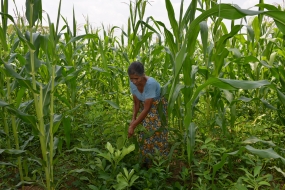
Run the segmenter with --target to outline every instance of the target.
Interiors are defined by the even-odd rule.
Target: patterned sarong
[[[168,137],[167,122],[163,121],[161,116],[160,118],[161,113],[162,114],[167,118],[167,101],[164,97],[160,97],[160,98],[155,99],[148,114],[142,122],[143,127],[147,130],[139,132],[139,138],[138,140],[140,148],[141,155],[144,162],[149,162],[149,159],[147,159],[147,155],[149,154],[153,155],[155,152],[155,148],[159,151],[161,155],[163,155],[167,156],[168,152]],[[140,111],[142,111],[144,107],[144,102],[140,101]],[[159,107],[163,111],[159,112]]]

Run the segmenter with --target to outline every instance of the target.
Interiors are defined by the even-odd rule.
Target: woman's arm
[[[133,96],[133,102],[134,104],[133,109],[133,113],[132,122],[130,123],[132,123],[136,120],[137,114],[139,111],[140,106],[140,102],[138,98],[134,95]]]
[[[142,122],[142,121],[147,115],[149,111],[154,100],[152,99],[154,98],[149,98],[151,99],[146,99],[144,103],[144,108],[143,110],[135,120],[133,120],[129,127],[128,133],[128,137],[131,137],[133,135],[134,131],[134,130],[137,126],[138,124]],[[136,101],[135,99],[134,102]],[[135,107],[134,108],[135,110]]]

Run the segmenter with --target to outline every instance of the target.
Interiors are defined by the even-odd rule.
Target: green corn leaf
[[[149,26],[148,22],[144,22],[143,20],[138,21],[142,24],[148,29],[152,31],[157,34],[160,39],[160,33],[150,25]],[[156,20],[155,21],[153,17],[148,17],[147,20],[152,20],[152,21],[158,29],[160,31],[159,25],[158,24]]]
[[[51,82],[50,80],[48,84],[44,86],[43,91],[43,113],[44,115],[48,114],[49,110],[49,107],[51,99]]]
[[[28,143],[32,141],[34,138],[34,136],[30,136],[28,140],[27,139],[21,147],[20,146],[21,150],[23,150],[27,147]]]
[[[116,103],[110,100],[103,100],[106,102],[112,106],[112,107],[116,109],[120,109],[119,105]]]
[[[15,115],[21,119],[22,120],[30,124],[36,129],[37,129],[37,125],[36,124],[37,122],[35,116],[31,115],[29,115],[20,111],[21,110],[16,109],[12,106],[11,106],[7,103],[2,100],[0,100],[0,106],[2,107],[6,107],[9,112]]]
[[[76,36],[77,26],[76,20],[75,17],[76,19],[75,14],[74,5],[73,7],[73,36]]]
[[[82,39],[86,40],[84,39],[95,39],[93,40],[99,39],[98,34],[86,34],[82,35],[79,35],[71,38],[66,45],[68,45],[68,44],[81,40]]]
[[[269,10],[274,11],[279,11],[277,7],[273,5],[269,4],[259,3],[261,4],[256,4],[255,6],[260,8]]]
[[[144,44],[148,41],[146,40],[150,40],[148,39],[151,38],[153,34],[153,32],[148,32],[143,36],[142,40],[137,43],[134,50],[133,49],[133,53],[132,57],[137,57],[139,55],[139,51],[140,51],[143,45]]]
[[[195,139],[196,125],[194,123],[190,123],[190,125],[187,131],[187,149],[188,159],[188,163],[190,163],[192,161],[193,157],[194,150],[195,144]]]
[[[31,81],[28,80],[24,78],[14,71],[14,69],[13,69],[11,64],[4,64],[5,70],[7,73],[8,74],[13,77],[17,79],[18,79],[19,83],[32,91],[35,91],[32,86]]]
[[[36,33],[32,33],[32,37],[33,41],[32,43],[35,49],[34,49],[36,54],[38,54],[38,53],[40,46],[44,39],[42,35],[40,35],[42,34],[38,32]],[[30,33],[31,32],[26,32],[25,35],[26,40],[30,42],[30,36],[31,38]]]
[[[215,68],[213,72],[213,75],[214,77],[218,77],[220,72],[221,72],[222,67],[223,67],[225,62],[225,58],[228,56],[229,52],[226,48],[221,49],[217,50],[218,51],[219,51],[214,57],[214,59],[215,63],[214,61]]]
[[[206,21],[204,21],[200,23],[200,27],[201,37],[203,48],[204,60],[206,57],[208,46],[208,26]]]
[[[18,90],[16,99],[15,106],[17,109],[20,105],[23,97],[25,95],[26,89],[25,87],[18,87],[21,89]]]
[[[71,140],[71,129],[72,131],[71,118],[69,117],[64,117],[62,121],[63,122],[64,132],[64,136],[66,143],[68,149],[69,149]]]
[[[246,81],[236,80],[217,78],[209,78],[206,82],[198,87],[193,95],[193,96],[186,106],[188,111],[192,112],[192,106],[194,102],[202,90],[208,86],[208,85],[212,85],[219,88],[227,90],[231,90],[244,89],[246,90],[258,88],[264,86],[272,84],[266,80],[256,81]],[[191,114],[186,117],[185,118],[185,126],[190,125],[191,120],[192,118]]]
[[[4,165],[9,166],[18,167],[18,166],[13,164],[9,162],[8,163],[6,162],[1,162],[0,160],[0,165]]]
[[[256,149],[249,145],[245,145],[247,146],[245,148],[250,152],[263,158],[270,158],[277,159],[277,158],[281,159],[281,160],[285,165],[285,158],[284,158],[277,153],[271,148],[267,149]]]
[[[174,35],[170,32],[164,24],[163,22],[157,21],[156,21],[158,24],[164,28],[165,39],[166,43],[170,49],[174,54],[178,51],[177,46],[174,39]]]
[[[108,66],[107,60],[105,55],[106,55],[104,51],[103,45],[101,40],[99,38],[99,50],[103,64],[104,71],[105,70],[107,70]]]
[[[177,38],[175,39],[179,39],[179,35],[178,24],[175,18],[175,14],[174,9],[170,0],[165,0],[165,3],[168,16],[171,26],[172,29],[175,37]]]
[[[101,152],[96,148],[91,148],[87,149],[75,147],[70,150],[67,150],[67,152],[73,152],[79,150],[77,151],[88,152]]]
[[[53,120],[53,124],[54,122],[53,127],[53,131],[52,129],[53,133],[54,135],[57,131],[60,125],[63,118],[63,117],[64,116],[55,114]]]
[[[7,17],[12,23],[13,21],[14,26],[16,30],[16,32],[18,36],[21,41],[28,45],[31,50],[35,50],[35,49],[34,45],[25,39],[25,38],[17,26],[17,25],[14,20],[12,16],[8,14],[3,14],[5,13],[0,12],[0,15],[4,16],[2,17]]]
[[[3,107],[10,105],[9,104],[2,100],[0,100],[0,106]]]
[[[56,29],[55,33],[57,34],[58,33],[59,21],[60,17],[61,5],[62,0],[60,0],[59,3],[57,15]]]
[[[30,25],[30,26],[34,26],[36,21],[39,19],[41,22],[42,20],[42,0],[26,0],[26,12],[25,14],[28,21]],[[31,7],[32,5],[32,9],[31,11]]]
[[[13,154],[17,155],[25,153],[27,151],[22,150],[10,149],[0,149],[0,154],[5,153],[9,154]]]
[[[4,32],[2,27],[0,27],[0,41],[4,50],[4,51],[8,51],[8,48],[6,38],[6,33]]]
[[[249,39],[251,42],[252,43],[254,43],[254,39],[256,38],[254,38],[255,34],[254,36],[254,31],[251,26],[247,26],[249,25],[246,26]]]
[[[230,33],[228,34],[223,35],[219,40],[217,43],[217,51],[220,52],[221,52],[222,49],[225,48],[225,44],[227,41],[229,39],[236,35],[241,29],[244,26],[242,25],[234,25],[236,26],[232,27],[232,29]]]
[[[186,10],[181,22],[180,22],[179,26],[180,24],[179,28],[180,26],[180,30],[183,29],[184,26],[186,28],[189,22],[193,20],[190,20],[194,18],[193,16],[195,16],[195,9],[194,11],[193,6],[189,5],[191,6],[188,6],[187,10]],[[180,14],[182,14],[182,12],[180,9]],[[183,1],[184,3],[184,0]]]
[[[225,163],[227,158],[229,155],[225,153],[224,153],[221,159],[221,161],[214,165],[213,168],[212,182],[214,182],[215,175],[217,171],[223,167]]]
[[[238,80],[224,79],[220,78],[219,80],[222,82],[226,83],[232,86],[237,89],[242,89],[246,90],[259,88],[263,86],[269,85],[271,84],[270,82],[266,80],[254,81],[244,81]]]
[[[265,106],[270,109],[275,110],[277,110],[277,108],[276,108],[269,103],[265,100],[258,98],[248,98],[243,96],[238,99],[239,100],[240,100],[244,102],[257,101],[261,101],[264,105]]]
[[[279,100],[283,103],[281,104],[285,105],[285,96],[282,92],[277,89],[277,93]]]
[[[265,15],[270,17],[273,18],[276,24],[276,25],[280,31],[284,34],[285,34],[285,12],[283,11],[269,11],[265,13]]]
[[[189,12],[190,16],[189,14],[190,20],[191,23],[195,18],[195,15],[196,13],[198,0],[192,0],[190,6],[190,14]]]
[[[26,56],[26,63],[25,68],[29,74],[32,70],[31,67],[31,59],[30,52],[28,52]],[[43,63],[41,60],[39,60],[37,56],[35,55],[37,54],[32,55],[34,56],[34,66],[35,72],[37,72]]]
[[[172,99],[169,100],[169,104],[168,109],[169,110],[171,111],[173,108],[175,101],[177,98],[181,90],[181,89],[185,88],[185,86],[181,84],[177,84],[175,87],[173,94],[170,96],[168,96]]]

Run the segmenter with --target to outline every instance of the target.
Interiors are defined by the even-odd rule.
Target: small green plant
[[[180,171],[180,176],[179,177],[184,183],[184,185],[189,178],[190,176],[189,170],[185,167],[183,167],[181,173]]]
[[[261,189],[259,188],[262,186],[268,186],[270,187],[269,181],[272,181],[273,177],[271,174],[262,175],[263,172],[261,172],[262,166],[254,166],[253,175],[251,171],[250,173],[247,168],[239,168],[245,172],[245,176],[240,177],[239,179],[240,179],[245,183],[248,185],[246,186],[255,190]]]
[[[117,183],[119,183],[113,186],[115,190],[129,189],[129,187],[133,186],[134,182],[139,178],[138,176],[134,174],[134,169],[131,170],[129,174],[128,171],[126,168],[123,168],[124,172],[124,174],[120,173],[117,176]]]
[[[184,166],[183,165],[182,170],[179,175],[178,177],[182,182],[183,180],[183,184],[182,185],[178,182],[176,182],[174,186],[176,188],[174,189],[184,190],[189,189],[189,184],[188,182],[191,176],[190,175],[190,171]]]
[[[104,185],[109,187],[111,188],[116,183],[115,178],[117,178],[117,185],[120,187],[127,182],[127,186],[125,187],[129,187],[133,184],[132,180],[137,180],[134,178],[132,178],[133,172],[132,174],[132,170],[127,176],[124,168],[124,170],[125,176],[120,175],[120,171],[122,167],[117,167],[119,166],[122,159],[128,154],[135,150],[135,145],[133,144],[127,147],[123,147],[120,149],[116,149],[110,144],[112,143],[107,142],[106,147],[107,151],[103,152],[102,151],[98,151],[97,157],[95,159],[95,166],[97,166],[98,167],[93,167],[93,169],[97,169],[98,174],[98,178],[100,178],[104,180]],[[122,178],[122,177],[127,177],[123,179]]]
[[[109,151],[107,152],[101,152],[100,150],[98,156],[104,158],[110,162],[113,170],[114,171],[116,170],[119,163],[126,155],[135,150],[135,146],[136,145],[132,144],[128,147],[124,147],[120,150],[121,149],[116,149],[108,142],[107,141],[106,148]]]
[[[140,188],[155,189],[167,189],[171,188],[166,184],[167,180],[171,175],[172,174],[169,170],[169,166],[168,161],[164,155],[163,157],[157,149],[153,155],[149,155],[149,157],[152,162],[152,164],[148,170],[146,170],[142,169],[139,173],[139,177],[140,175],[143,180],[141,182],[141,186]]]

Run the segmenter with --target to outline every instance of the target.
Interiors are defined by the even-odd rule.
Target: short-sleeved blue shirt
[[[154,78],[150,77],[149,77],[146,82],[143,93],[140,93],[136,86],[130,81],[130,89],[131,93],[137,97],[140,101],[145,101],[147,99],[153,98],[155,99],[159,97],[160,96],[160,92],[161,88],[160,85]]]

